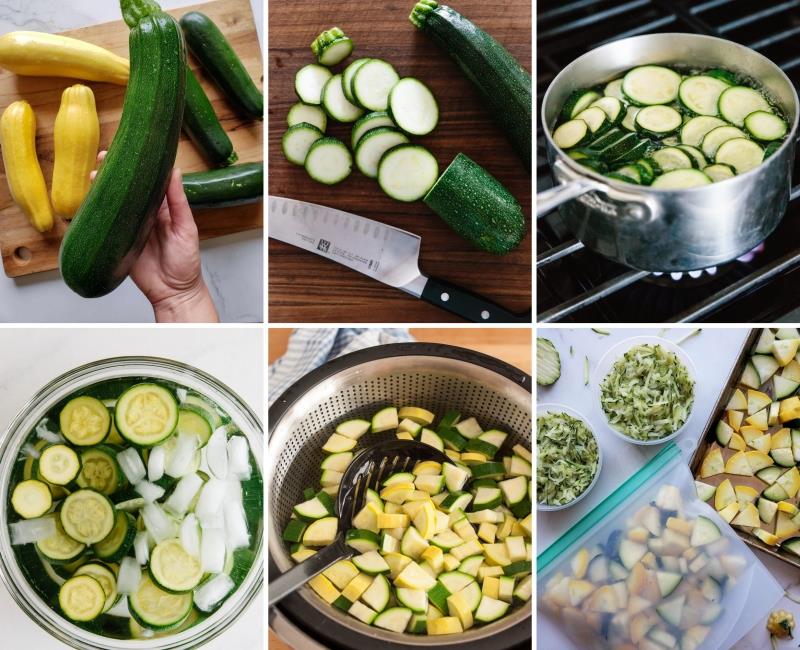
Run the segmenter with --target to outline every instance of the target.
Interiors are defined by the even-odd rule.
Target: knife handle
[[[502,307],[478,295],[447,282],[434,278],[428,278],[421,295],[422,299],[429,303],[444,309],[471,322],[478,323],[522,323],[531,324],[531,314],[513,314]]]

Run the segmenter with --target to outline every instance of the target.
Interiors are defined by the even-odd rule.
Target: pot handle
[[[553,187],[537,194],[536,200],[537,218],[545,216],[564,203],[597,188],[595,183],[577,174],[558,159],[553,164],[553,169],[558,171],[567,178],[566,182],[560,182]]]

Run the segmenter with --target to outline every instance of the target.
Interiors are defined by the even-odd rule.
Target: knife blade
[[[270,237],[313,253],[343,265],[390,286],[395,287],[468,320],[474,322],[531,323],[531,313],[514,314],[484,298],[443,280],[427,277],[420,272],[419,261],[421,238],[416,234],[361,216],[324,206],[282,197],[270,196],[268,202],[268,233]]]

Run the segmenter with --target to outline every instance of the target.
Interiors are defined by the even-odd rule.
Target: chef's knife
[[[370,219],[324,206],[286,198],[270,196],[268,207],[268,232],[269,236],[339,263],[390,286],[395,287],[473,322],[516,323],[531,323],[531,314],[514,314],[484,298],[447,282],[425,276],[420,272],[418,264],[421,238],[417,235]]]

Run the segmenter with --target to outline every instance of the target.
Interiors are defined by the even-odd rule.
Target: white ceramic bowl
[[[571,408],[564,405],[552,403],[537,404],[537,421],[539,415],[549,412],[558,413],[565,413],[574,418],[581,420],[594,438],[597,445],[598,455],[597,467],[593,479],[584,491],[577,497],[573,500],[565,504],[559,505],[550,505],[537,502],[537,510],[545,512],[556,511],[565,509],[574,505],[583,499],[593,488],[596,484],[601,473],[603,456],[602,451],[598,437],[593,430],[588,420],[582,414]]]
[[[592,381],[593,399],[600,419],[615,436],[631,444],[646,446],[658,445],[666,443],[674,439],[687,429],[695,414],[697,397],[697,375],[693,362],[686,352],[679,346],[667,339],[655,336],[636,336],[624,340],[614,346],[602,357],[593,374]],[[643,344],[658,345],[675,354],[686,369],[690,377],[694,382],[694,399],[690,413],[682,426],[672,433],[662,438],[650,440],[638,440],[630,437],[617,429],[610,423],[606,414],[602,407],[600,397],[600,385],[611,370],[614,364],[618,360],[629,350],[634,347]]]

